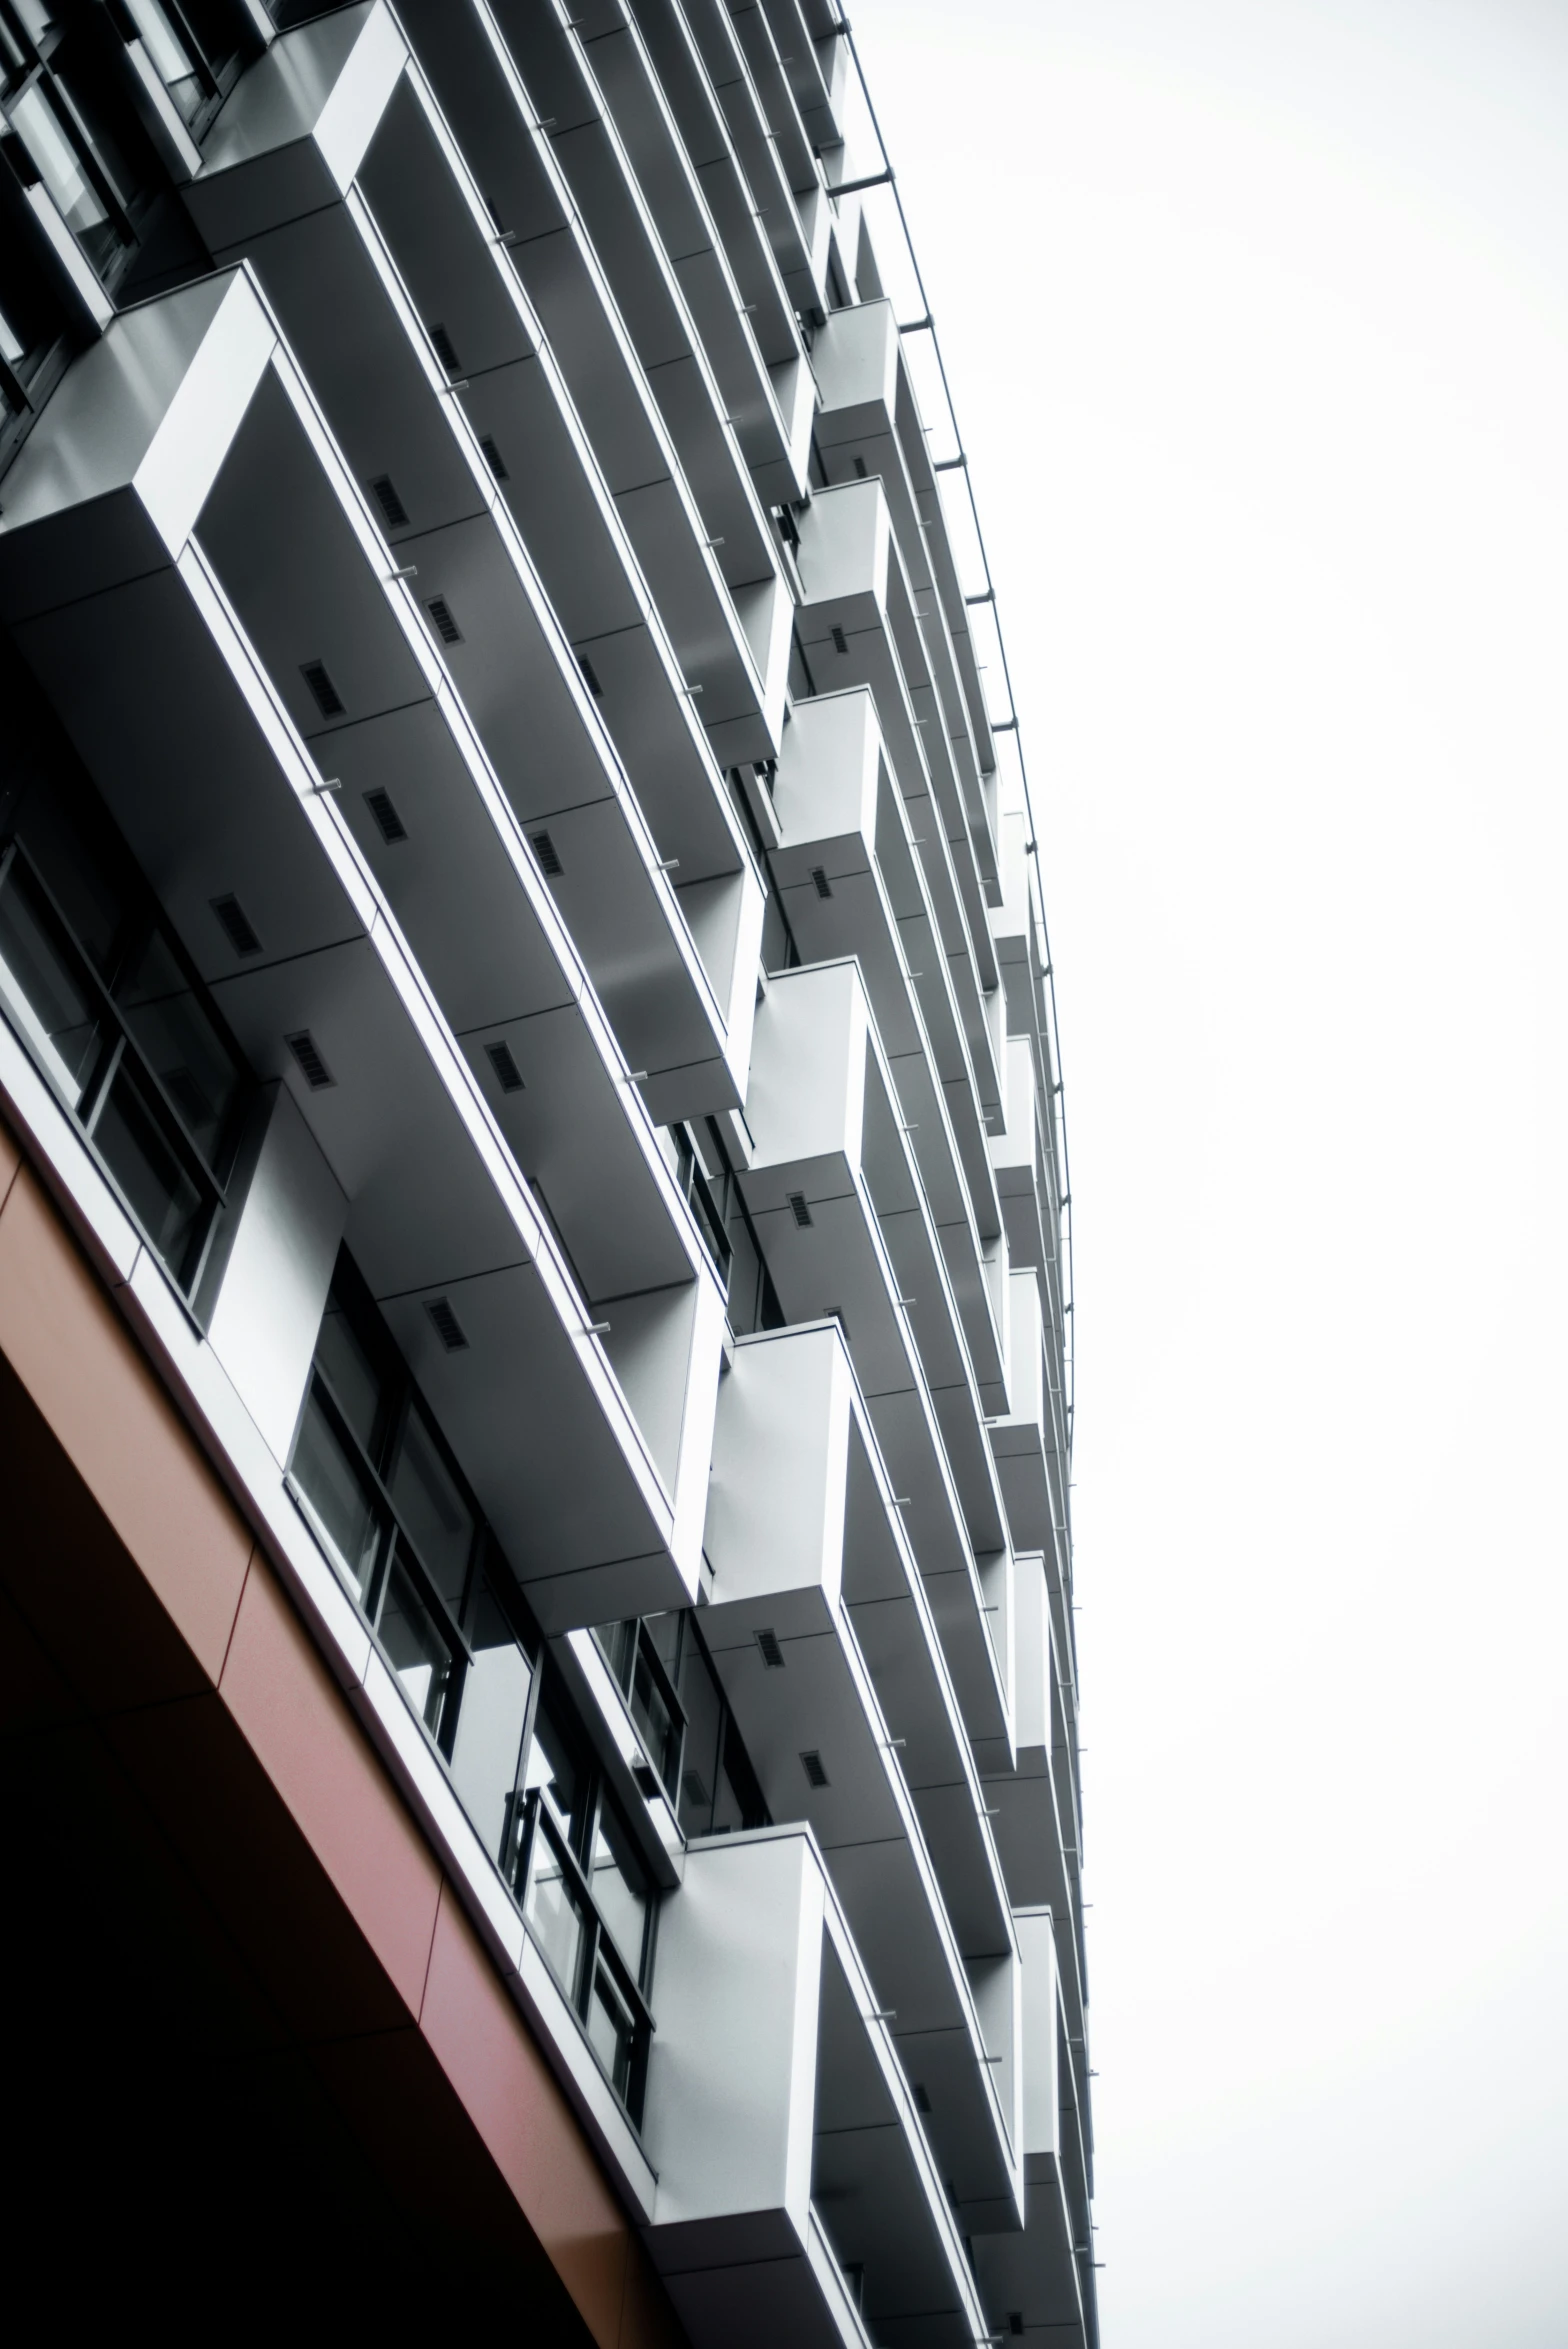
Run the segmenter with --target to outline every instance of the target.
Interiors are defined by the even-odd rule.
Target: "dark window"
[[[294,1488],[363,1612],[389,1667],[442,1758],[461,1802],[510,1885],[531,1934],[633,2120],[638,2119],[651,2021],[646,2002],[653,1950],[654,1891],[617,1804],[544,1657],[528,1609],[468,1486],[346,1251],[335,1273],[290,1468]]]
[[[49,1082],[80,1125],[148,1241],[185,1295],[193,1292],[223,1198],[248,1085],[244,1064],[164,925],[132,891],[115,896],[85,854],[74,855],[58,827],[44,825],[39,840],[83,926],[77,928],[21,836],[0,847],[0,1004]]]

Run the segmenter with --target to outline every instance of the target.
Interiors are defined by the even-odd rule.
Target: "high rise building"
[[[1070,1271],[1060,1081],[1035,843],[983,555],[885,160],[852,147],[865,85],[834,0],[0,0],[0,1614],[11,1901],[8,2215],[56,2289],[153,2306],[179,2287],[389,2310],[500,2308],[523,2339],[619,2344],[1096,2342],[1070,1515]]]

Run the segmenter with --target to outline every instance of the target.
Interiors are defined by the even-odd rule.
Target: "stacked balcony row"
[[[665,1900],[640,2150],[566,2067],[696,2341],[757,2329],[762,2276],[789,2271],[776,2338],[974,2341],[1016,2313],[1093,2337],[1061,1150],[1033,843],[1004,790],[954,555],[893,315],[851,198],[834,199],[846,104],[847,39],[816,1],[598,0],[576,14],[519,0],[368,2],[287,29],[168,142],[182,212],[211,267],[114,315],[40,409],[2,488],[0,614],[51,701],[258,1090],[199,1243],[161,1252],[172,1284],[280,1472],[291,1474],[336,1266],[346,1251],[581,1702],[609,1725]],[[756,1788],[721,1844],[677,1812],[642,1712],[588,1630],[619,1622],[639,1655],[690,1608]],[[7,1016],[124,1191],[65,1043],[24,987],[5,988]],[[763,2047],[751,2170],[710,2160],[739,2045]],[[735,1904],[756,1915],[758,1965],[740,1962]],[[536,1964],[529,2010],[553,2028]]]

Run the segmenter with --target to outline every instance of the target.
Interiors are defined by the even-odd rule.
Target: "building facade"
[[[528,2339],[627,2344],[1096,2342],[1070,1483],[1069,1215],[1049,968],[1031,818],[957,490],[916,391],[931,321],[898,316],[890,247],[849,140],[864,85],[835,0],[0,0],[0,1624],[18,1917],[10,1948],[19,2222],[77,2288],[135,2300],[185,2277],[403,2307],[504,2307]]]

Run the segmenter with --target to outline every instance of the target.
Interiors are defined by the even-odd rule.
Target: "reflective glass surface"
[[[615,1815],[607,1806],[602,1807],[595,1831],[588,1874],[595,1905],[632,1977],[640,1981],[648,1903],[645,1876]]]
[[[93,1138],[152,1243],[181,1284],[188,1286],[196,1268],[191,1259],[206,1221],[207,1200],[169,1139],[142,1081],[123,1053],[91,1125]]]
[[[531,1871],[524,1914],[536,1941],[561,1986],[575,2006],[579,2002],[582,1971],[589,1933],[589,1917],[585,1906],[547,1832],[536,1827]]]
[[[96,264],[101,265],[120,247],[121,239],[73,144],[36,81],[21,93],[12,107],[11,119],[42,181],[66,221]]]
[[[243,1081],[241,1068],[187,980],[166,940],[155,930],[138,957],[134,970],[115,992],[131,1031],[209,1166],[222,1176],[225,1137]]]
[[[475,1518],[463,1498],[421,1409],[414,1403],[407,1412],[388,1486],[397,1512],[428,1573],[454,1612],[461,1608],[475,1533]]]
[[[13,1004],[28,1017],[29,1039],[72,1109],[79,1106],[97,1068],[104,1041],[89,989],[73,967],[74,961],[30,873],[19,860],[12,863],[0,888],[0,958],[10,979]]]
[[[316,1357],[353,1432],[367,1453],[374,1457],[383,1382],[380,1373],[363,1346],[335,1294],[331,1296],[317,1341]]]
[[[451,1772],[460,1800],[492,1856],[501,1861],[512,1795],[515,1787],[532,1669],[495,1600],[486,1588],[480,1594],[471,1636],[473,1655],[465,1674],[451,1757]]]
[[[451,1682],[453,1657],[451,1646],[419,1591],[399,1552],[393,1557],[378,1629],[383,1648],[408,1697],[433,1736],[439,1735],[446,1696]]]
[[[629,2084],[634,2036],[634,2027],[630,2013],[607,1970],[602,1967],[597,1970],[586,2020],[588,2037],[618,2094],[624,2098]]]
[[[374,1496],[356,1460],[349,1454],[314,1386],[306,1405],[291,1470],[315,1511],[340,1567],[363,1605],[367,1602],[376,1562],[380,1525]]]
[[[537,1788],[567,1843],[577,1848],[588,1788],[586,1777],[548,1706],[541,1707],[530,1748],[525,1776],[525,1793]]]

